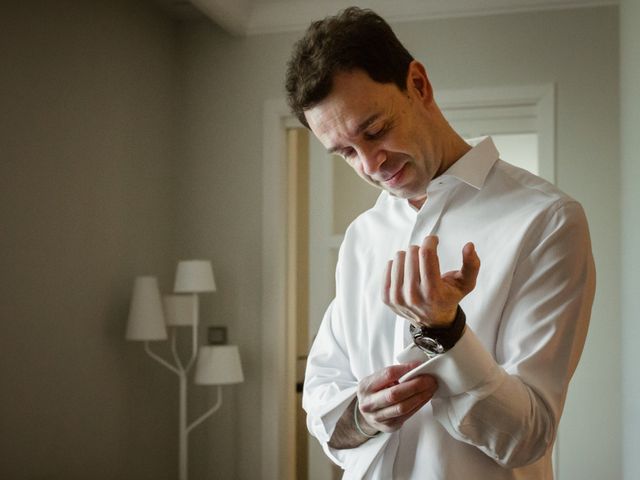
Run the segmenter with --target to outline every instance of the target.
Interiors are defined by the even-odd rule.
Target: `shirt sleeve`
[[[432,401],[434,415],[454,438],[475,446],[502,466],[513,468],[530,464],[542,456],[553,443],[570,379],[577,365],[585,341],[595,288],[595,273],[587,224],[582,208],[577,202],[570,201],[562,204],[548,215],[540,235],[536,235],[533,245],[518,263],[507,302],[503,311],[498,335],[495,358],[485,349],[472,330],[468,327],[460,341],[450,351],[431,360],[424,371],[438,377],[439,389]]]
[[[332,449],[328,444],[338,421],[356,394],[358,382],[351,371],[349,359],[344,346],[338,339],[342,337],[335,331],[340,329],[335,299],[328,307],[308,358],[303,395],[303,407],[307,414],[307,426],[311,434],[318,439],[328,457],[335,463],[346,470],[345,479],[354,478],[363,478],[370,466],[383,451],[391,435],[381,434],[354,449]]]

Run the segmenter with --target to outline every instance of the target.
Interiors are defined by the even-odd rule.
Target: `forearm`
[[[436,399],[432,402],[434,415],[453,437],[478,448],[501,465],[508,468],[516,468],[532,463],[544,455],[553,443],[557,425],[553,414],[548,407],[534,391],[515,376],[505,375],[498,389],[483,398],[478,398],[476,394],[483,395],[479,392],[457,395],[453,397]]]
[[[425,369],[439,377],[439,394],[432,401],[434,417],[457,440],[474,446],[503,466],[513,468],[529,464],[544,455],[553,442],[563,399],[562,392],[566,390],[567,374],[563,373],[558,360],[554,362],[555,369],[550,367],[546,355],[536,355],[519,364],[520,370],[516,373],[508,372],[491,357],[469,327],[463,337],[453,349],[429,362]]]
[[[328,443],[331,448],[338,449],[350,449],[358,447],[374,436],[378,432],[372,427],[366,423],[366,421],[356,407],[357,395],[344,411],[337,423],[334,431]],[[356,426],[355,414],[358,414],[358,424],[363,433],[359,432]]]

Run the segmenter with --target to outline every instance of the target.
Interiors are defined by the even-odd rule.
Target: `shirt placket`
[[[453,190],[452,178],[439,180],[428,188],[427,193],[427,200],[421,209],[417,213],[407,241],[406,247],[413,245],[421,245],[426,236],[437,234],[441,219],[446,210]],[[395,356],[413,344],[409,331],[407,318],[396,316],[394,351]]]

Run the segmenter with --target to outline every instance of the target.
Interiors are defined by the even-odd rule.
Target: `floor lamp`
[[[188,480],[188,436],[191,431],[218,410],[222,403],[221,385],[240,383],[244,381],[237,345],[210,345],[198,347],[199,294],[216,290],[212,269],[209,261],[197,260],[179,261],[176,275],[173,295],[166,295],[161,299],[157,279],[150,276],[139,277],[135,279],[126,335],[127,340],[144,342],[146,354],[178,376],[179,380],[179,480]],[[210,409],[189,424],[187,414],[188,374],[196,362],[194,381],[197,385],[217,385],[217,401]],[[191,355],[187,363],[183,363],[178,354],[176,342],[177,328],[190,327],[192,331],[192,346]],[[173,362],[168,361],[152,351],[149,342],[168,340],[167,327],[169,327]]]

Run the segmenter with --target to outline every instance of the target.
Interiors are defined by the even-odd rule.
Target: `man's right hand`
[[[361,417],[358,418],[358,423],[365,432],[369,434],[376,431],[391,432],[399,429],[408,419],[431,399],[437,389],[437,383],[434,377],[427,375],[419,375],[408,381],[402,383],[398,383],[399,378],[420,364],[420,361],[408,364],[392,365],[362,379],[359,383],[357,396]]]
[[[398,379],[422,362],[405,363],[384,368],[361,380],[358,387],[357,396],[345,410],[338,422],[329,442],[330,447],[338,449],[345,449],[354,448],[362,444],[379,431],[390,432],[397,430],[414,414],[431,399],[437,389],[437,383],[434,377],[427,375],[419,375],[403,383],[398,383]],[[358,415],[358,424],[367,437],[358,432],[355,424],[354,413]],[[358,400],[358,410],[354,412],[354,402]]]

